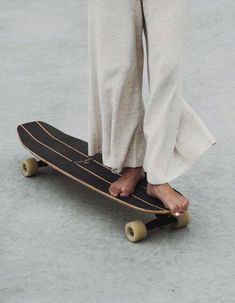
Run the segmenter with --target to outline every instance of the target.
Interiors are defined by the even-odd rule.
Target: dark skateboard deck
[[[42,121],[35,121],[33,122],[25,123],[18,126],[17,129],[20,139],[25,148],[29,150],[36,158],[38,160],[67,176],[73,179],[116,202],[128,207],[135,209],[142,212],[154,214],[169,214],[169,210],[167,210],[159,199],[150,197],[146,193],[146,187],[147,183],[146,178],[140,183],[137,186],[134,193],[129,198],[114,197],[108,192],[109,185],[122,175],[112,172],[110,168],[104,165],[102,161],[102,154],[97,154],[93,157],[88,156],[88,143],[80,139],[71,136],[64,133],[52,126]]]
[[[84,141],[66,134],[46,123],[41,121],[36,121],[22,124],[17,127],[18,134],[21,141],[25,148],[29,150],[36,158],[21,161],[21,169],[24,175],[28,177],[37,174],[39,167],[49,166],[61,173],[71,178],[91,189],[123,205],[146,213],[153,214],[157,217],[146,224],[140,220],[130,222],[125,225],[125,234],[129,241],[136,242],[144,239],[147,235],[147,231],[161,226],[170,224],[175,228],[180,228],[185,226],[190,222],[190,217],[188,212],[177,218],[171,215],[169,210],[167,210],[159,199],[150,197],[146,192],[147,181],[146,178],[136,186],[135,192],[127,198],[117,197],[113,197],[108,190],[110,184],[119,178],[121,174],[113,173],[111,169],[103,164],[102,159],[102,154],[97,154],[93,157],[88,156],[88,143]]]

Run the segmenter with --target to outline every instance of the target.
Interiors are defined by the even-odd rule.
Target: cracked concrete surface
[[[95,302],[149,302],[167,303],[183,302],[187,303],[202,302],[233,302],[235,297],[234,258],[234,204],[235,190],[234,183],[235,143],[234,66],[234,41],[233,36],[235,7],[232,0],[192,1],[192,20],[188,38],[188,47],[184,71],[184,96],[216,137],[217,143],[185,174],[174,180],[173,185],[185,194],[191,201],[192,222],[189,227],[176,232],[167,228],[151,232],[147,240],[133,245],[124,238],[123,227],[127,221],[138,219],[148,220],[149,216],[121,207],[102,197],[48,168],[42,169],[38,177],[26,179],[19,173],[19,161],[30,156],[17,139],[16,126],[20,123],[38,119],[46,121],[64,131],[85,140],[87,135],[87,1],[83,0],[39,0],[35,1],[19,0],[0,0],[0,106],[1,135],[0,154],[1,158],[0,219],[0,301],[4,303]],[[147,96],[146,76],[143,96]]]

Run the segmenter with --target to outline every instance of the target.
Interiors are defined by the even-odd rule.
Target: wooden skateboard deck
[[[104,165],[102,161],[102,154],[97,154],[93,157],[88,156],[88,143],[80,139],[71,136],[64,133],[52,126],[42,121],[35,121],[22,124],[17,127],[18,134],[21,141],[25,148],[29,150],[38,160],[38,166],[49,166],[63,174],[71,178],[101,194],[123,205],[137,210],[143,212],[158,215],[165,215],[170,216],[169,210],[165,208],[161,201],[159,199],[150,197],[146,192],[146,187],[147,183],[146,178],[140,183],[137,186],[134,193],[127,198],[118,197],[114,197],[109,193],[108,189],[111,183],[122,175],[112,172],[110,168]],[[24,170],[28,169],[26,163],[24,163],[23,168]],[[31,175],[27,172],[26,177]],[[177,219],[172,218],[171,222]]]

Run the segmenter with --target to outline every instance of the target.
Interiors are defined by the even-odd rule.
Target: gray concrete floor
[[[35,1],[17,0],[0,0],[0,50],[0,103],[1,140],[0,149],[1,160],[0,263],[0,303],[89,302],[156,302],[160,303],[183,302],[234,302],[234,251],[235,247],[234,236],[234,195],[235,132],[234,123],[235,114],[234,99],[234,41],[232,37],[234,26],[234,0],[192,0],[192,20],[189,35],[184,77],[185,97],[216,137],[218,142],[185,174],[172,183],[191,200],[192,223],[189,227],[179,231],[173,231],[169,229],[157,230],[149,234],[148,240],[137,244],[131,244],[124,238],[123,227],[127,221],[139,218],[146,220],[150,217],[114,204],[50,169],[44,169],[38,177],[27,179],[21,176],[18,166],[21,159],[30,155],[18,142],[16,127],[19,123],[40,119],[50,123],[66,132],[86,140],[87,130],[87,0],[39,0]]]

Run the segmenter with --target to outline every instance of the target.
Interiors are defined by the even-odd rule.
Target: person
[[[185,46],[185,38],[190,12],[189,0],[88,0],[88,7],[88,112],[88,155],[92,156],[98,153],[102,153],[103,164],[111,168],[113,173],[120,173],[120,177],[109,186],[109,193],[114,196],[127,197],[133,193],[137,184],[146,176],[147,180],[147,192],[150,196],[160,198],[163,203],[171,212],[175,216],[183,214],[188,207],[189,200],[175,191],[169,183],[188,169],[210,146],[215,144],[216,140],[202,121],[192,109],[182,95],[182,62]],[[149,93],[147,105],[144,105],[142,97],[143,67],[144,60],[143,33],[145,37],[147,58],[147,69]]]

